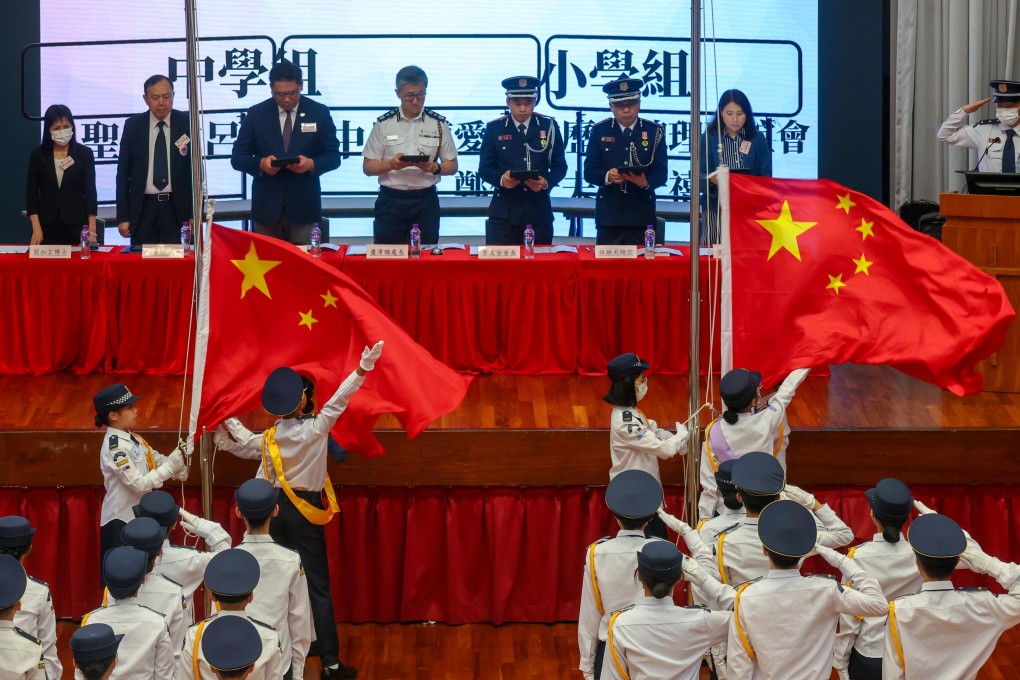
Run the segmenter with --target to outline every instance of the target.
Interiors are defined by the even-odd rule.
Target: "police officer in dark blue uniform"
[[[620,79],[604,84],[613,116],[592,126],[587,145],[584,167],[584,181],[599,187],[596,202],[595,218],[597,234],[596,243],[614,245],[643,245],[645,230],[656,222],[654,190],[667,182],[667,149],[663,142],[664,128],[660,124],[639,117],[641,79]],[[620,168],[634,168],[621,173]]]
[[[515,76],[502,81],[510,114],[488,123],[480,151],[479,176],[496,188],[489,206],[486,228],[486,243],[490,245],[515,245],[521,243],[526,226],[530,224],[535,232],[535,245],[551,245],[553,234],[553,218],[549,191],[565,177],[567,170],[564,145],[555,119],[534,112],[541,80],[535,77]],[[511,172],[530,171],[540,173],[534,178],[519,179],[512,177]]]

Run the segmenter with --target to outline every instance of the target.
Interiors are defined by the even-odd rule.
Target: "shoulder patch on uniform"
[[[110,435],[108,440],[109,444],[109,448],[112,452],[112,450],[116,450],[119,446],[119,439],[118,435]]]
[[[160,577],[177,587],[183,589],[183,585],[172,579],[163,574],[156,574]]]
[[[722,529],[713,535],[717,538],[720,535],[724,533],[728,533],[742,525],[742,522],[738,522]]]
[[[605,119],[603,119],[603,120],[596,123],[595,123],[593,127],[596,126],[604,124],[614,120],[614,118],[613,117],[609,117]]]
[[[629,422],[633,420],[633,414],[629,411],[623,411],[622,416],[623,421],[625,422]]]
[[[997,597],[997,594],[990,591],[987,588],[979,586],[974,586],[972,587],[962,587],[956,588],[956,592],[975,593],[990,593],[993,597]]]
[[[509,117],[505,115],[499,117],[488,122],[488,124],[497,123],[501,121],[504,121]]]
[[[976,125],[998,125],[999,121],[995,118],[990,118],[992,119],[987,119],[979,121]]]
[[[121,460],[116,460],[116,467],[121,468],[130,469],[130,462],[126,457]],[[119,456],[123,456],[124,454],[120,452]]]
[[[253,623],[255,624],[274,631],[276,630],[274,626],[271,625],[258,620],[250,616],[246,617]]]
[[[445,117],[433,110],[428,108],[424,108],[423,111],[424,114],[438,121],[443,122],[447,122],[447,119]]]
[[[33,642],[38,645],[42,645],[40,639],[28,633],[20,628],[16,627],[13,629],[22,637]]]
[[[399,110],[398,108],[394,108],[377,117],[377,122],[382,122],[391,118],[398,114]]]
[[[28,575],[28,579],[38,584],[48,588],[48,584],[40,579],[30,575]]]

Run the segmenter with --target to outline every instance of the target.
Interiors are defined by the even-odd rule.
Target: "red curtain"
[[[455,624],[475,622],[550,622],[577,619],[584,550],[591,541],[614,532],[614,523],[605,506],[602,487],[451,488],[445,487],[338,487],[342,513],[327,528],[337,618],[348,622],[385,622],[433,620]],[[99,604],[97,519],[103,491],[99,487],[53,488],[7,488],[0,489],[0,514],[23,514],[37,527],[33,551],[27,559],[28,572],[51,584],[58,617],[79,617]],[[1015,485],[917,486],[914,496],[957,519],[989,553],[1005,560],[1020,561],[1020,545],[1013,525],[1020,526],[1020,492]],[[814,491],[853,527],[858,542],[870,539],[874,532],[861,488],[818,488]],[[232,510],[232,488],[215,488],[215,515],[237,539],[244,530]],[[990,585],[990,580],[962,570],[955,579],[959,585]],[[682,489],[667,488],[667,505],[676,513],[682,505]],[[187,507],[194,512],[199,508],[197,490],[187,489]],[[813,557],[805,571],[832,571]]]

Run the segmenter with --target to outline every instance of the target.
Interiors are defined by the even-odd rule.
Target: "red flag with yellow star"
[[[890,365],[909,375],[965,395],[980,391],[984,380],[974,366],[1000,348],[1015,314],[1000,283],[932,238],[912,230],[883,204],[829,180],[787,180],[737,175],[731,177],[728,261],[723,264],[723,351],[731,350],[732,365],[762,371],[764,385],[775,384],[792,369],[848,362]]]
[[[191,432],[211,429],[227,418],[260,408],[260,395],[266,377],[277,367],[288,366],[316,377],[316,402],[327,400],[359,363],[363,348],[384,339],[384,352],[332,431],[333,436],[345,448],[370,457],[385,453],[371,431],[380,413],[393,413],[411,438],[422,432],[433,420],[459,406],[472,379],[458,374],[436,359],[396,324],[365,291],[340,271],[286,242],[213,224],[204,254],[191,419]]]

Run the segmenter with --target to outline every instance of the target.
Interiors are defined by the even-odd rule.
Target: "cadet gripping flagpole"
[[[690,205],[690,258],[691,264],[689,362],[689,414],[698,414],[700,410],[700,287],[700,176],[697,170],[700,156],[700,67],[701,63],[700,40],[701,11],[700,0],[692,0],[691,23],[690,139],[689,143],[691,164],[690,181],[691,192]],[[688,522],[695,526],[697,521],[700,444],[700,418],[694,416],[688,423],[688,454],[685,461],[686,469],[685,505]]]

